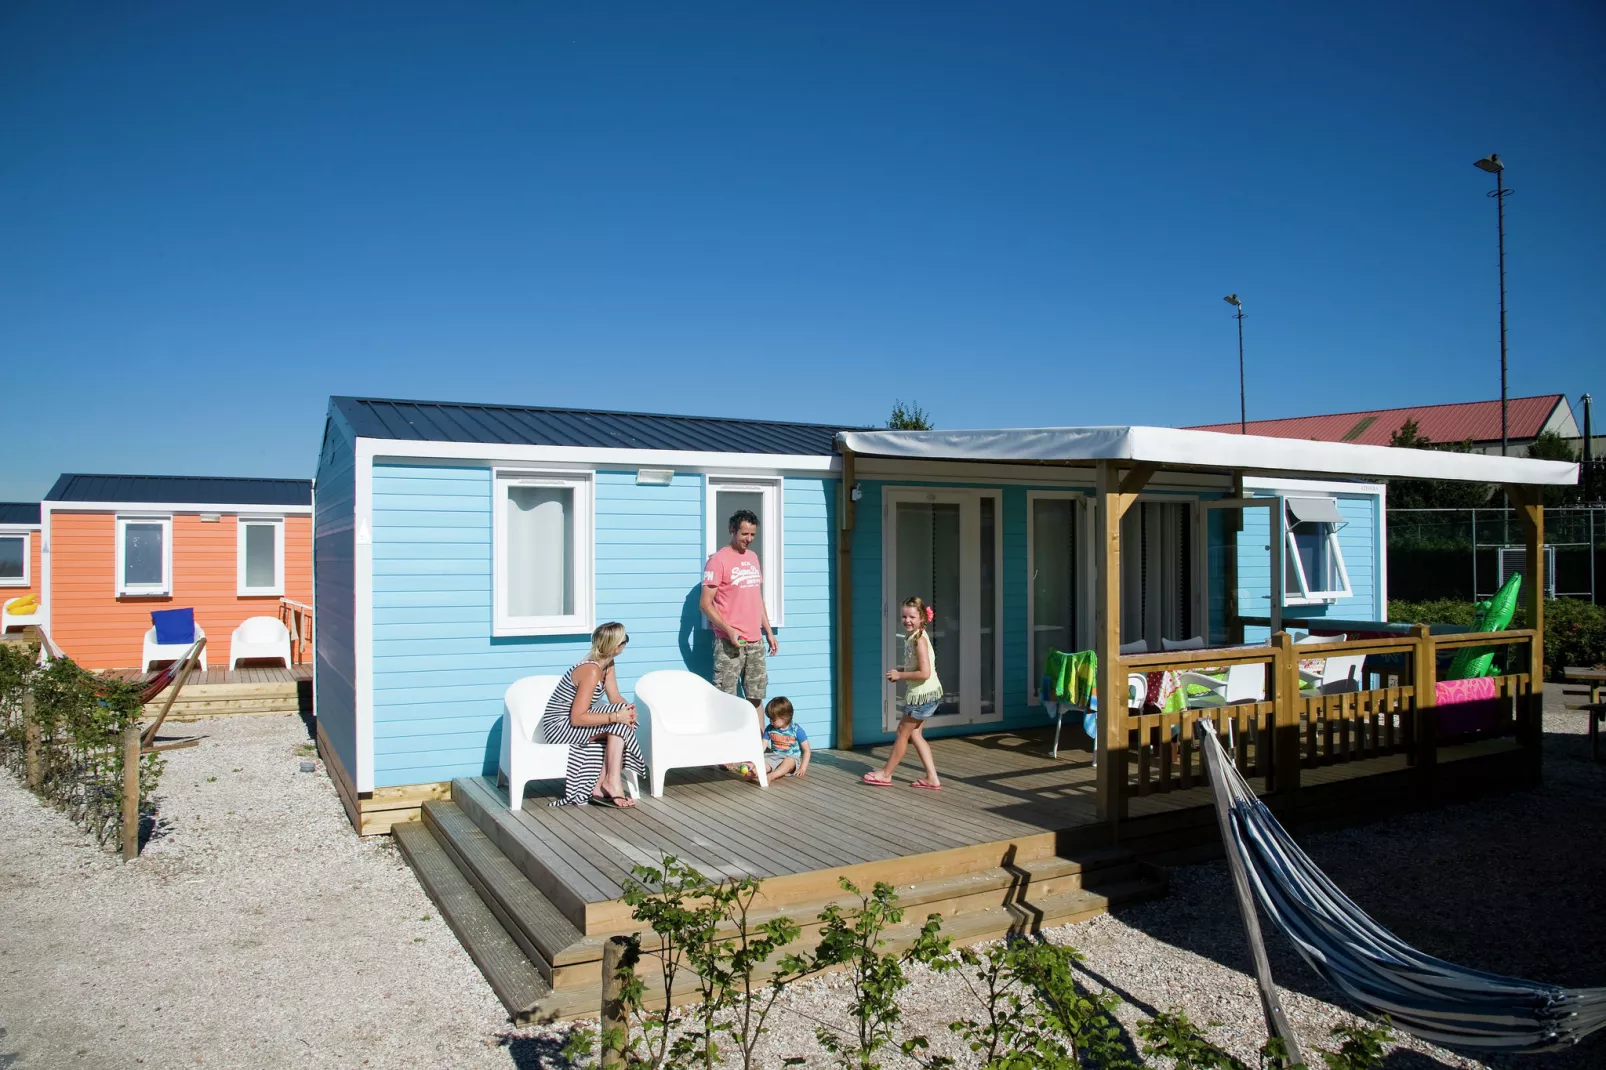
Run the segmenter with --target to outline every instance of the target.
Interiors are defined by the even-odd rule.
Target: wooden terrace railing
[[[298,663],[305,661],[307,648],[313,642],[313,608],[307,605],[287,598],[281,598],[279,618],[286,626],[290,633],[292,657],[293,662]]]
[[[1244,664],[1263,664],[1266,675],[1265,700],[1167,713],[1150,706],[1122,710],[1127,753],[1113,757],[1118,771],[1124,763],[1127,775],[1113,777],[1119,794],[1110,813],[1124,819],[1128,798],[1191,788],[1204,783],[1193,724],[1203,716],[1232,733],[1234,762],[1245,778],[1263,778],[1268,791],[1287,793],[1298,791],[1301,770],[1403,753],[1410,765],[1426,769],[1435,764],[1439,738],[1436,696],[1441,663],[1462,648],[1495,648],[1506,670],[1492,680],[1497,711],[1492,723],[1456,735],[1456,742],[1513,736],[1526,745],[1538,746],[1540,712],[1536,697],[1537,632],[1526,630],[1434,636],[1420,624],[1409,635],[1295,645],[1288,633],[1279,633],[1266,645],[1121,656],[1116,679],[1130,672],[1179,671],[1213,672]],[[1322,695],[1300,690],[1299,668],[1301,661],[1358,655],[1391,659],[1382,672],[1362,670],[1359,691]],[[1381,677],[1381,686],[1369,687],[1372,677]]]

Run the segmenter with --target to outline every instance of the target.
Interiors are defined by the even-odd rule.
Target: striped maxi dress
[[[620,736],[625,742],[623,760],[625,769],[634,769],[638,776],[645,776],[645,763],[637,742],[635,727],[627,724],[610,724],[588,727],[573,725],[570,715],[579,689],[573,676],[578,665],[567,670],[551,696],[541,723],[543,738],[548,743],[569,745],[564,795],[550,805],[587,805],[604,769],[605,744],[595,738],[604,733]],[[590,697],[589,710],[593,712],[612,712],[624,709],[628,705],[607,703],[600,678]],[[579,664],[599,664],[588,660]]]

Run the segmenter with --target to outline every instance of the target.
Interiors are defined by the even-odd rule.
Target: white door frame
[[[989,723],[1002,720],[1004,687],[1003,654],[1003,495],[998,488],[945,488],[912,486],[884,487],[882,497],[883,518],[882,603],[878,629],[881,660],[883,730],[893,731],[900,717],[896,705],[897,685],[884,679],[886,671],[901,665],[901,653],[891,639],[890,627],[904,595],[896,589],[896,514],[898,503],[957,504],[960,508],[961,624],[960,713],[933,717],[926,723],[932,727]],[[981,623],[980,560],[980,502],[984,497],[994,500],[994,688],[992,713],[983,715],[980,706]],[[937,665],[939,678],[944,667]]]

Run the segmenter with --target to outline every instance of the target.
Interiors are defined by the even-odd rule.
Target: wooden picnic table
[[[1602,722],[1606,720],[1606,703],[1602,699],[1602,693],[1606,688],[1606,669],[1575,667],[1564,667],[1564,681],[1587,684],[1590,690],[1590,698],[1587,704],[1571,706],[1567,708],[1584,710],[1588,716],[1588,730],[1591,754],[1596,760],[1600,760],[1600,730]]]

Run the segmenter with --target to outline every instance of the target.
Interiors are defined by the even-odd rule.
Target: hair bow
[[[925,612],[926,619],[929,623],[934,620],[934,609],[927,605]]]

